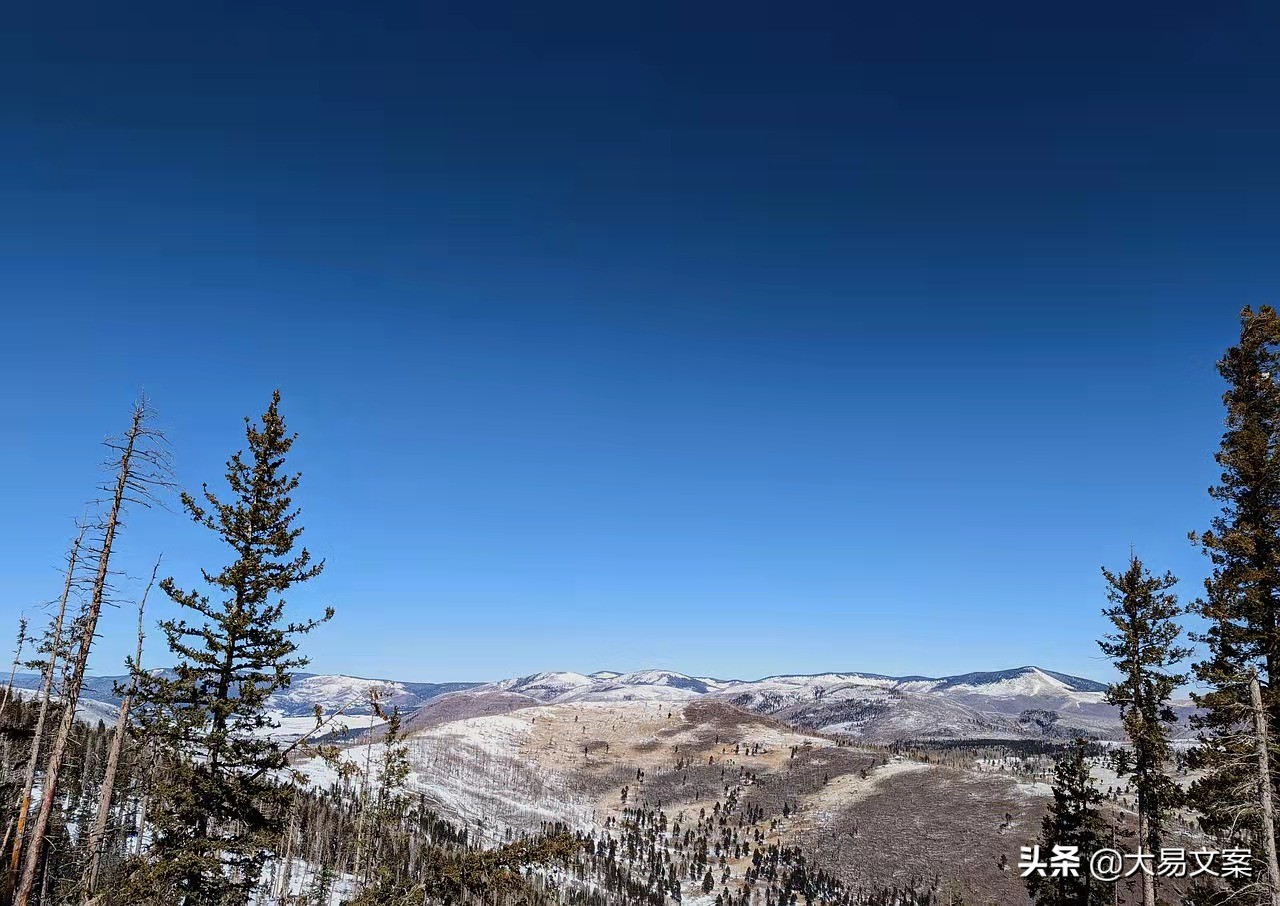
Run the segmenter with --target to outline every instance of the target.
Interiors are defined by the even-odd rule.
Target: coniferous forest
[[[168,442],[148,401],[138,401],[108,445],[109,461],[92,515],[69,527],[61,580],[41,616],[16,626],[15,654],[0,709],[0,826],[3,832],[0,902],[22,906],[230,906],[658,904],[695,900],[708,906],[889,905],[1002,902],[960,884],[960,868],[943,862],[912,877],[878,878],[850,868],[842,855],[868,843],[856,827],[834,831],[830,848],[811,845],[796,817],[799,799],[746,766],[769,745],[735,737],[744,720],[722,705],[709,758],[673,751],[658,775],[621,773],[614,813],[576,825],[552,821],[485,836],[427,794],[417,782],[412,715],[372,697],[379,755],[372,761],[373,738],[333,732],[318,707],[312,729],[292,739],[277,735],[269,701],[308,666],[307,641],[335,612],[296,613],[289,593],[329,568],[306,548],[306,483],[290,464],[294,443],[279,391],[228,445],[225,474],[194,489],[178,486]],[[851,798],[884,766],[995,764],[1050,787],[1032,835],[976,857],[999,872],[1017,873],[1020,844],[1073,849],[1084,861],[1104,847],[1156,855],[1174,846],[1238,852],[1249,870],[1189,875],[1140,871],[1114,882],[1084,872],[1027,876],[1016,888],[1036,904],[1280,904],[1275,805],[1280,787],[1280,315],[1263,306],[1241,312],[1239,339],[1218,362],[1225,428],[1214,454],[1221,476],[1209,492],[1213,515],[1189,534],[1206,558],[1208,576],[1197,593],[1179,598],[1176,578],[1129,550],[1101,570],[1099,606],[1110,628],[1097,644],[1116,677],[1103,696],[1119,713],[1127,743],[1107,746],[1081,736],[1019,748],[1006,742],[872,746],[830,734]],[[162,503],[207,533],[223,556],[192,574],[171,574],[160,551],[137,601],[117,600],[114,559],[129,542],[129,514]],[[115,691],[121,703],[114,722],[93,718],[80,707],[105,607],[137,610],[137,640]],[[792,780],[837,799],[834,754],[821,759],[793,747],[784,762]],[[1188,687],[1195,704],[1192,745],[1174,745],[1180,721],[1171,703]],[[331,783],[310,783],[297,768],[303,760],[332,766]],[[177,615],[154,621],[147,607],[162,597]],[[938,816],[912,816],[918,836],[941,826]],[[588,762],[605,743],[573,742],[574,753]],[[15,686],[19,671],[39,676],[35,689]],[[786,727],[752,723],[761,739]],[[343,757],[363,743],[365,763]]]

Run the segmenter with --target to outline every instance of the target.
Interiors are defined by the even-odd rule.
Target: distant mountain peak
[[[1108,688],[1106,684],[1089,679],[1062,673],[1033,665],[1028,665],[1000,671],[976,672],[940,678],[938,689],[953,689],[959,687],[988,687],[1003,685],[1012,689],[1016,686],[1025,687],[1029,693],[1057,688],[1065,692],[1088,693],[1102,693]]]

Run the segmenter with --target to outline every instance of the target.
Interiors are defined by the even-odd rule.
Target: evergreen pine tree
[[[299,637],[333,615],[330,608],[321,620],[286,622],[283,592],[318,575],[324,566],[296,544],[302,532],[291,498],[300,476],[284,472],[285,458],[294,441],[280,413],[278,390],[258,426],[246,419],[247,457],[237,451],[227,462],[226,480],[232,496],[225,502],[205,485],[201,500],[184,493],[181,500],[187,513],[231,549],[232,561],[218,572],[200,571],[212,595],[184,588],[172,577],[162,581],[160,588],[197,622],[181,618],[161,621],[160,627],[177,662],[173,674],[140,673],[135,709],[139,724],[164,761],[151,794],[149,818],[153,840],[146,858],[133,871],[132,888],[139,901],[190,906],[239,906],[246,902],[276,836],[290,790],[272,775],[286,765],[286,751],[264,732],[276,727],[266,708],[269,696],[290,684],[290,673],[308,664],[298,653]]]
[[[0,715],[5,710],[12,695],[14,681],[18,668],[22,663],[22,655],[26,645],[30,638],[28,634],[28,619],[24,615],[19,618],[17,639],[15,647],[15,653],[10,676],[3,695],[3,699],[0,703]]]
[[[1280,692],[1274,685],[1280,673],[1280,384],[1280,320],[1272,307],[1242,310],[1240,343],[1227,351],[1217,368],[1229,385],[1223,397],[1227,426],[1215,458],[1222,470],[1220,483],[1209,490],[1222,507],[1208,531],[1191,539],[1199,542],[1213,566],[1202,597],[1194,605],[1209,627],[1195,638],[1207,648],[1207,658],[1193,666],[1196,677],[1209,691],[1192,695],[1201,712],[1193,719],[1201,742],[1188,762],[1203,773],[1192,789],[1193,799],[1202,816],[1202,826],[1229,844],[1251,846],[1258,859],[1254,866],[1274,865],[1274,823],[1261,820],[1262,786],[1277,792],[1276,759],[1271,757],[1270,777],[1259,777],[1255,725],[1273,740],[1280,725]],[[1245,902],[1280,903],[1280,878],[1256,877],[1232,881]],[[1255,675],[1260,682],[1264,713],[1256,724],[1249,686]]]
[[[1086,753],[1086,740],[1077,738],[1057,761],[1053,786],[1053,799],[1043,820],[1040,844],[1042,857],[1052,854],[1054,846],[1075,847],[1080,860],[1080,867],[1076,874],[1042,877],[1034,873],[1025,878],[1029,892],[1037,906],[1092,906],[1106,902],[1108,886],[1091,877],[1088,866],[1091,855],[1104,845],[1105,824],[1097,806],[1103,798],[1091,779]]]
[[[394,706],[389,714],[382,713],[387,722],[383,739],[384,746],[377,811],[379,822],[384,825],[399,818],[399,800],[402,796],[411,771],[409,751],[402,725],[402,717],[398,706]]]
[[[1170,573],[1154,578],[1134,554],[1127,569],[1119,574],[1101,570],[1109,586],[1107,596],[1112,606],[1104,610],[1116,631],[1098,642],[1104,654],[1109,657],[1122,678],[1106,691],[1106,701],[1118,707],[1132,750],[1120,750],[1116,760],[1119,774],[1131,774],[1137,801],[1139,846],[1148,853],[1160,853],[1167,814],[1181,801],[1181,791],[1164,770],[1171,757],[1168,727],[1178,719],[1169,704],[1173,690],[1187,681],[1187,676],[1170,671],[1192,653],[1177,643],[1181,630],[1175,620],[1180,612],[1176,596],[1170,592],[1178,580]],[[1156,896],[1154,876],[1142,874],[1144,906],[1155,906]]]
[[[315,871],[314,879],[306,897],[307,906],[332,906],[332,891],[336,877],[332,864],[328,860],[324,860]]]

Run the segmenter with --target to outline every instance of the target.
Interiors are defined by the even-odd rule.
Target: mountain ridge
[[[608,680],[647,674],[666,674],[674,677],[725,684],[746,684],[789,678],[853,677],[904,682],[957,682],[982,677],[1002,677],[1006,675],[1036,671],[1069,682],[1091,687],[1090,691],[1103,691],[1106,684],[1087,678],[1052,670],[1036,665],[1025,665],[1000,670],[968,672],[961,674],[935,676],[919,674],[899,675],[853,670],[832,670],[809,673],[779,673],[748,679],[691,674],[667,668],[651,667],[629,671],[599,670],[587,673],[548,670],[497,680],[425,682],[360,675],[356,673],[300,671],[289,674],[295,680],[323,677],[344,677],[348,679],[374,683],[394,683],[411,687],[475,687],[514,680],[555,674],[580,676],[589,679]],[[87,674],[85,680],[87,686],[100,689],[114,682],[128,681],[128,674]],[[19,671],[15,674],[14,683],[16,688],[36,688],[40,674]],[[154,668],[156,672],[171,673],[173,668]]]
[[[369,698],[376,691],[383,708],[398,707],[412,727],[476,711],[491,713],[541,705],[586,702],[667,701],[711,700],[781,720],[795,727],[871,740],[1059,737],[1081,733],[1102,738],[1120,738],[1118,712],[1104,701],[1105,683],[1032,665],[935,677],[919,675],[896,676],[855,671],[775,675],[749,680],[697,676],[660,668],[621,673],[606,669],[587,674],[570,671],[546,671],[484,683],[423,683],[337,674],[293,673],[291,685],[273,695],[269,707],[283,737],[311,732],[317,706],[326,716],[341,712],[333,728],[358,732],[378,725]],[[107,719],[119,702],[114,689],[121,676],[87,677],[81,709],[83,719]],[[14,686],[28,690],[38,687],[38,674],[17,674]]]

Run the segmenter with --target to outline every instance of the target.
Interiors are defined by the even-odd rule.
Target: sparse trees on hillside
[[[1133,554],[1126,570],[1117,574],[1103,568],[1102,572],[1108,584],[1107,596],[1112,606],[1103,611],[1113,624],[1114,632],[1098,642],[1103,652],[1110,659],[1122,678],[1107,689],[1105,701],[1118,707],[1131,748],[1117,753],[1117,772],[1131,775],[1137,801],[1139,847],[1152,854],[1160,852],[1167,814],[1181,799],[1181,791],[1165,771],[1171,756],[1168,727],[1178,719],[1169,704],[1172,692],[1188,678],[1171,670],[1191,654],[1191,650],[1177,644],[1181,631],[1175,620],[1180,611],[1176,597],[1171,591],[1178,580],[1170,573],[1155,578]],[[1156,905],[1155,877],[1142,871],[1143,906]]]

